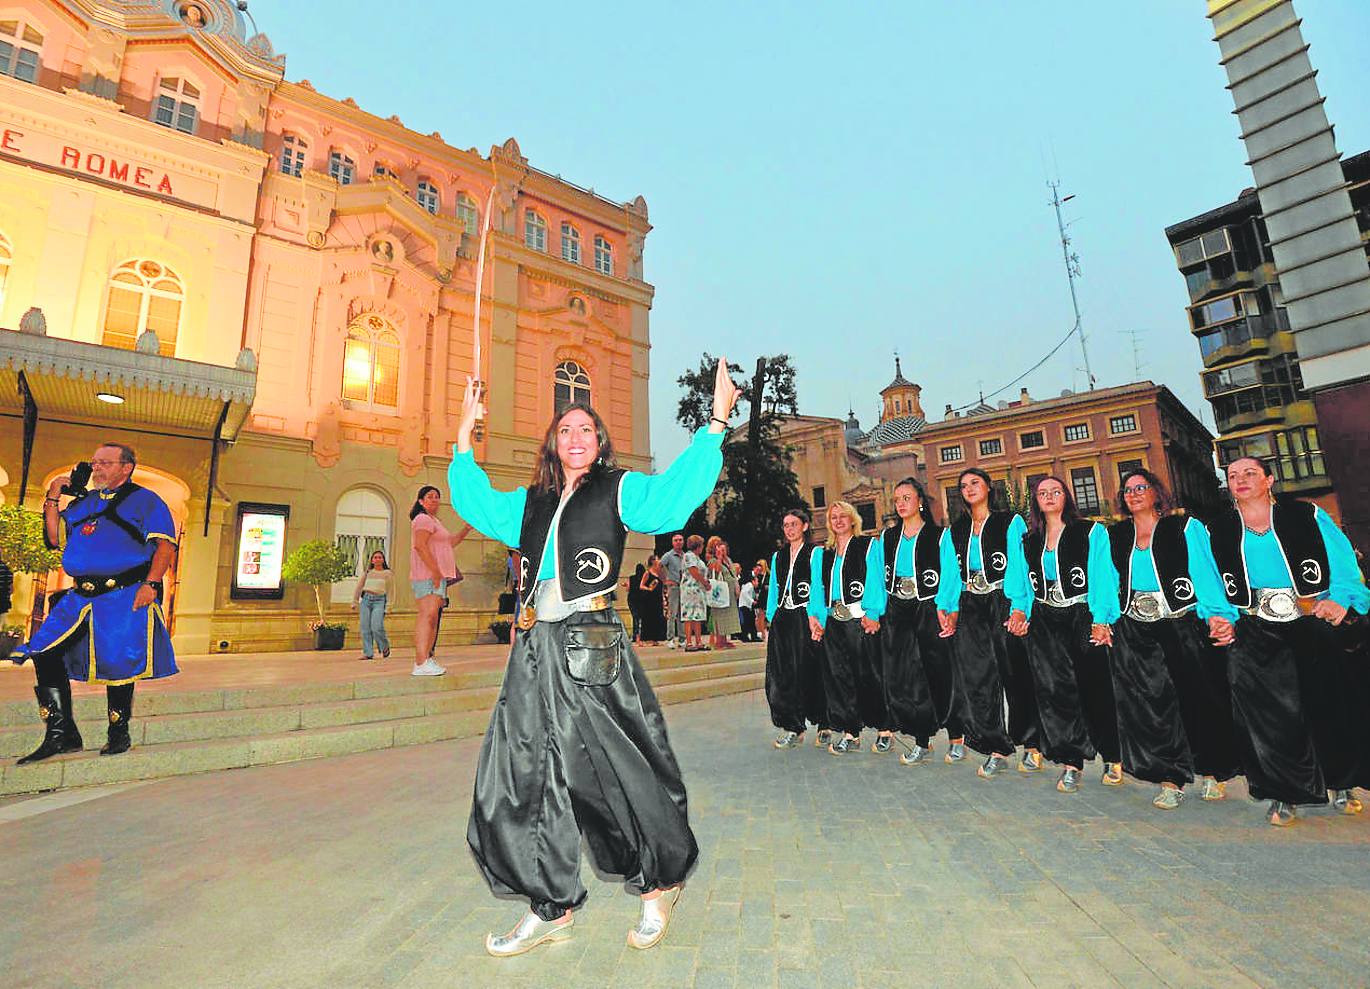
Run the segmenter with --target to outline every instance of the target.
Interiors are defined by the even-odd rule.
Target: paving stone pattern
[[[624,946],[638,906],[620,885],[586,875],[591,894],[569,940],[508,961],[483,955],[483,934],[512,925],[522,906],[491,897],[468,857],[464,836],[477,740],[452,741],[325,760],[162,780],[0,823],[0,984],[16,987],[351,989],[355,987],[841,987],[1362,986],[1370,983],[1370,820],[1313,812],[1287,832],[1269,828],[1238,784],[1224,803],[1205,804],[1195,795],[1174,813],[1152,809],[1150,786],[1100,787],[1096,765],[1080,795],[1056,794],[1053,772],[980,782],[970,762],[921,767],[901,767],[893,754],[834,757],[813,748],[775,752],[760,692],[672,707],[666,712],[690,792],[701,857],[664,945],[642,954]],[[24,800],[59,800],[58,795],[0,800],[12,812]]]

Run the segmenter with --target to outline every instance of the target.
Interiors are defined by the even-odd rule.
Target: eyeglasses
[[[1064,492],[1060,490],[1055,490],[1049,489],[1047,490],[1039,490],[1038,497],[1043,498],[1059,498],[1064,497]]]
[[[1123,489],[1124,494],[1138,494],[1143,493],[1151,489],[1151,485],[1144,483],[1137,484],[1128,486]]]

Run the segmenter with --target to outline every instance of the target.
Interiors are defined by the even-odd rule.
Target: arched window
[[[292,133],[285,133],[282,139],[282,148],[280,156],[280,171],[284,174],[297,177],[301,176],[304,167],[308,145],[304,138]]]
[[[557,365],[554,376],[554,401],[555,411],[559,413],[568,405],[574,402],[590,403],[591,397],[591,384],[589,376],[583,367],[576,362],[567,360]]]
[[[0,311],[3,311],[7,282],[13,256],[12,247],[7,238],[0,234]]]
[[[596,271],[608,275],[613,275],[613,258],[612,247],[606,238],[597,234],[594,243],[594,265]]]
[[[563,222],[561,226],[561,255],[563,259],[572,263],[579,264],[581,259],[580,236],[578,230],[568,222]]]
[[[328,174],[341,185],[350,185],[355,179],[355,161],[341,150],[334,149],[330,152]]]
[[[468,194],[464,192],[459,192],[456,197],[456,218],[463,224],[467,234],[474,237],[478,234],[480,220],[479,211],[476,201]]]
[[[157,124],[189,134],[195,134],[199,115],[198,104],[201,94],[198,88],[188,80],[173,76],[166,76],[161,79],[154,107],[153,120]]]
[[[547,223],[545,219],[534,210],[529,209],[525,211],[525,243],[527,247],[540,251],[546,252]]]
[[[133,350],[139,337],[146,330],[155,331],[159,342],[159,353],[163,356],[174,356],[185,293],[183,283],[173,271],[155,260],[135,259],[119,265],[111,275],[102,339],[103,345]]]
[[[436,186],[428,180],[419,180],[417,187],[416,200],[422,208],[435,215],[440,211],[440,193]]]
[[[354,488],[344,493],[338,502],[335,518],[335,544],[341,549],[352,564],[351,574],[332,586],[331,598],[334,603],[345,603],[352,599],[357,579],[364,570],[368,569],[371,555],[378,551],[384,553],[388,564],[393,570],[396,562],[391,559],[392,513],[389,502],[376,491],[366,488]]]
[[[400,344],[398,335],[387,321],[374,313],[360,317],[349,327],[345,345],[343,365],[342,397],[347,401],[393,410],[398,406],[398,389]]]
[[[21,20],[0,20],[0,73],[22,81],[36,83],[41,60],[41,52],[44,36],[31,25]]]

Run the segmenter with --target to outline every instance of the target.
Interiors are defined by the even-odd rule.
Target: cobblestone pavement
[[[0,802],[0,984],[16,987],[234,987],[670,987],[1027,986],[1332,986],[1370,984],[1370,815],[1353,819],[1315,810],[1287,832],[1269,828],[1238,784],[1224,803],[1205,804],[1195,795],[1174,813],[1150,808],[1151,787],[1103,788],[1095,766],[1078,796],[1055,793],[1052,772],[980,782],[971,763],[905,768],[891,754],[833,757],[810,746],[789,753],[772,750],[763,697],[755,693],[669,708],[667,715],[689,790],[702,855],[664,945],[642,954],[624,946],[638,907],[621,886],[586,876],[592,894],[568,942],[499,962],[482,954],[483,934],[510,926],[522,908],[489,896],[463,844],[477,740]]]

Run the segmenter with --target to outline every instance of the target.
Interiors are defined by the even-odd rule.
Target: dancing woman
[[[845,501],[836,501],[828,507],[829,545],[812,553],[811,610],[820,625],[824,653],[824,678],[828,724],[843,736],[829,744],[828,751],[836,756],[860,750],[862,725],[884,728],[887,722],[879,684],[879,654],[875,637],[886,601],[880,563],[872,563],[871,537],[860,534],[861,522],[855,508]],[[888,751],[892,743],[887,729],[876,742],[873,751]]]
[[[1025,556],[1034,597],[1025,644],[1035,686],[1046,758],[1063,767],[1056,789],[1066,793],[1078,792],[1083,763],[1098,754],[1106,764],[1102,780],[1108,786],[1122,783],[1117,722],[1108,657],[1103,648],[1119,612],[1116,579],[1113,575],[1108,534],[1103,525],[1081,518],[1073,498],[1061,477],[1049,476],[1038,480],[1032,493]]]
[[[738,392],[719,361],[710,423],[664,473],[654,476],[619,470],[603,420],[585,404],[573,403],[553,418],[541,446],[531,486],[510,492],[495,491],[473,457],[471,435],[480,411],[477,389],[468,378],[450,477],[454,506],[477,530],[520,551],[521,617],[502,686],[479,755],[467,841],[492,891],[526,897],[531,908],[507,934],[487,936],[486,951],[497,956],[517,955],[545,941],[563,940],[586,893],[579,876],[582,838],[599,870],[624,877],[642,896],[641,920],[628,934],[629,946],[649,949],[663,938],[682,882],[697,858],[697,846],[688,821],[686,793],[656,698],[610,604],[629,528],[653,534],[675,530],[712,491],[721,467],[721,438]]]
[[[1370,785],[1370,766],[1366,760],[1364,673],[1350,664],[1364,662],[1364,621],[1347,622],[1370,611],[1370,597],[1349,541],[1324,510],[1304,501],[1272,499],[1273,478],[1267,465],[1253,458],[1241,458],[1228,465],[1227,477],[1236,508],[1213,521],[1212,548],[1228,602],[1241,610],[1228,658],[1232,703],[1241,758],[1252,798],[1271,801],[1267,813],[1272,826],[1294,824],[1297,804],[1325,804],[1329,788],[1337,811],[1350,815],[1363,809],[1352,788]]]
[[[1161,810],[1176,809],[1184,797],[1183,787],[1198,774],[1205,777],[1201,797],[1206,800],[1222,800],[1226,781],[1238,772],[1223,652],[1211,647],[1230,644],[1237,611],[1225,598],[1211,551],[1208,530],[1197,520],[1172,513],[1173,498],[1158,477],[1142,468],[1124,477],[1116,505],[1125,518],[1110,528],[1111,556],[1118,579],[1121,615],[1111,631],[1111,661],[1123,767],[1132,776],[1161,786],[1152,803]]]
[[[1036,748],[1037,712],[1021,642],[1015,637],[1025,635],[1032,594],[1023,554],[1024,520],[1016,514],[991,508],[993,489],[988,475],[978,468],[967,468],[957,480],[966,512],[949,529],[958,564],[951,586],[958,597],[958,611],[945,611],[944,627],[952,635],[952,656],[966,707],[966,740],[971,748],[987,757],[976,773],[983,779],[992,779],[1004,770],[1018,742],[1028,747],[1018,768],[1025,772],[1041,771],[1041,757]],[[1003,714],[1007,694],[1010,720],[1007,725]]]
[[[916,478],[901,479],[894,489],[894,506],[900,522],[886,528],[873,547],[873,557],[884,573],[887,604],[880,630],[881,680],[890,728],[914,738],[911,749],[899,757],[902,765],[926,764],[932,756],[931,737],[945,725],[950,741],[961,742],[963,731],[949,652],[937,611],[956,612],[956,554],[947,531],[933,522],[926,493]]]
[[[772,556],[770,570],[775,579],[768,582],[765,612],[770,629],[766,647],[765,691],[773,725],[781,731],[773,744],[780,749],[791,749],[803,743],[807,722],[815,723],[820,737],[827,734],[821,648],[822,626],[816,606],[811,600],[813,547],[808,540],[810,517],[804,508],[787,510],[782,520],[782,531],[787,544]]]

